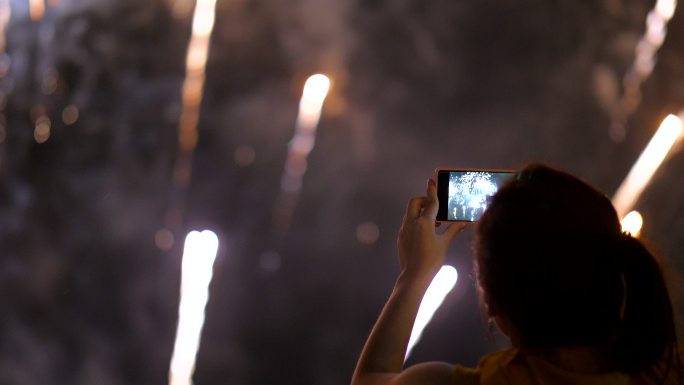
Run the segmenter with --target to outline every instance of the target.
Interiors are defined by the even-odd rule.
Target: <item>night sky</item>
[[[218,0],[190,184],[183,190],[174,185],[173,171],[178,152],[178,126],[191,14],[178,11],[187,0],[55,0],[41,20],[32,21],[28,12],[28,0],[9,0],[12,9],[0,68],[0,385],[166,384],[177,319],[183,239],[190,230],[212,229],[220,241],[194,380],[196,385],[347,385],[363,343],[392,288],[398,271],[396,236],[407,200],[422,193],[435,167],[517,168],[531,161],[541,161],[574,173],[612,196],[664,117],[684,110],[684,6],[677,7],[652,73],[641,85],[641,97],[630,112],[619,116],[623,79],[635,60],[635,49],[654,1],[626,0],[575,1],[571,0],[353,0]],[[408,363],[434,359],[474,366],[481,356],[505,345],[505,339],[488,331],[486,317],[479,306],[472,271],[471,228],[459,236],[446,259],[459,270],[459,281],[425,332]],[[677,308],[682,309],[684,259],[684,154],[676,149],[656,175],[636,206],[645,218],[643,236],[666,263]],[[317,72],[327,74],[333,80],[291,224],[285,234],[273,231],[281,178],[305,79]],[[168,227],[170,213],[176,213],[173,247],[160,249],[158,231]],[[42,116],[50,118],[49,138],[37,140],[35,128]],[[79,109],[76,119],[64,112],[69,105]],[[378,239],[362,231],[378,228]]]

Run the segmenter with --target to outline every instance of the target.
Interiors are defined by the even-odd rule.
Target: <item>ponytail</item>
[[[654,257],[639,240],[628,235],[621,235],[620,240],[621,260],[623,279],[623,318],[617,339],[614,344],[615,359],[619,369],[627,373],[652,372],[665,380],[673,366],[679,371],[679,356],[672,304],[660,266]]]

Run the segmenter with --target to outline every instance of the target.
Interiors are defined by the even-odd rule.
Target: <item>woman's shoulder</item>
[[[469,368],[457,364],[453,366],[453,384],[458,385],[513,385],[522,384],[587,385],[654,385],[658,384],[671,385],[683,383],[684,373],[679,377],[677,373],[678,365],[670,369],[664,381],[662,375],[654,375],[648,372],[630,375],[625,373],[614,371],[596,371],[597,366],[582,356],[581,352],[570,352],[570,359],[566,360],[564,365],[554,358],[555,353],[543,350],[522,350],[511,348],[492,353],[482,357],[475,368]],[[571,357],[574,353],[578,357]],[[566,364],[572,361],[572,365]]]
[[[454,365],[454,384],[503,385],[528,384],[532,383],[539,384],[572,385],[580,384],[587,385],[625,385],[632,384],[630,376],[620,372],[598,373],[593,373],[586,371],[569,369],[559,365],[549,358],[548,354],[538,351],[528,351],[512,348],[495,352],[484,356],[475,368],[464,368],[458,365]]]
[[[454,384],[459,385],[469,385],[498,384],[504,385],[511,383],[504,377],[501,376],[505,374],[498,368],[507,366],[510,361],[516,356],[518,350],[512,349],[507,349],[488,354],[481,358],[477,366],[474,368],[465,367],[458,364],[454,365],[453,372]]]

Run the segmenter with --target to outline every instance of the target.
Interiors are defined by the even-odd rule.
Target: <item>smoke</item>
[[[550,162],[577,173],[609,192],[622,178],[642,144],[628,137],[623,147],[611,141],[607,132],[616,84],[630,64],[634,38],[640,36],[648,7],[634,2],[502,2],[304,0],[272,2],[218,1],[217,21],[211,43],[192,182],[186,198],[186,230],[212,228],[221,239],[196,375],[196,383],[329,384],[347,381],[360,348],[395,278],[395,235],[408,197],[423,194],[424,182],[437,166],[513,168],[532,159]],[[181,11],[187,0],[59,0],[40,21],[29,21],[28,1],[14,1],[6,38],[10,68],[0,87],[6,96],[6,137],[0,143],[0,340],[0,383],[76,384],[165,383],[175,330],[181,250],[159,251],[153,237],[163,223],[171,187],[171,169],[176,152],[179,103],[191,20]],[[278,243],[267,230],[305,78],[318,71],[333,78],[290,234]],[[460,307],[458,322],[434,320],[414,358],[442,358],[473,365],[491,346],[481,339],[475,294],[469,284],[445,299],[445,309]],[[654,74],[633,125],[646,134],[666,103],[681,103],[681,63],[680,14],[675,15]],[[470,271],[470,252],[465,241],[458,243],[450,258],[459,271]],[[658,211],[677,221],[682,207],[676,199],[659,199]],[[359,243],[357,229],[368,222],[378,226],[373,242]],[[674,224],[657,235],[677,239]],[[679,196],[671,183],[666,194]]]
[[[168,185],[170,162],[175,144],[174,121],[162,113],[177,104],[182,64],[182,49],[173,49],[185,26],[173,20],[163,3],[88,1],[63,1],[49,8],[42,21],[30,21],[26,9],[17,4],[7,34],[7,49],[12,63],[2,88],[9,94],[6,109],[8,131],[3,159],[2,190],[5,198],[0,205],[0,237],[3,247],[3,265],[9,268],[2,282],[2,299],[7,320],[2,326],[4,383],[79,384],[151,383],[165,374],[174,324],[175,280],[155,278],[170,271],[151,239],[159,224]],[[49,122],[47,139],[40,144],[34,136],[40,120]],[[78,120],[65,119],[64,111],[70,106],[78,111]],[[150,116],[150,109],[163,112]],[[134,357],[145,356],[145,364]]]

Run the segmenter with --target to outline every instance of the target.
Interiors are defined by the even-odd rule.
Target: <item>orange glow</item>
[[[665,159],[670,150],[681,137],[682,129],[682,124],[681,119],[676,116],[671,114],[664,119],[659,128],[630,171],[625,179],[619,187],[612,200],[619,217],[623,217],[632,208],[651,179],[654,174]]]
[[[46,8],[44,0],[29,0],[29,11],[31,20],[36,21],[42,19],[44,16]]]
[[[199,73],[203,72],[205,67],[208,56],[209,43],[207,37],[199,36],[195,36],[191,42],[188,51],[186,61],[186,67],[188,72],[193,73]]]
[[[643,218],[638,211],[630,211],[621,221],[622,231],[628,233],[636,238],[639,237],[643,224]]]
[[[198,0],[195,4],[192,33],[188,47],[186,59],[186,75],[182,87],[182,108],[179,119],[178,139],[179,153],[174,170],[174,178],[178,187],[185,187],[191,179],[191,164],[192,154],[198,142],[198,126],[200,110],[203,95],[206,73],[206,66],[209,50],[209,41],[214,25],[216,0]],[[178,1],[174,4],[180,6],[188,3],[184,1]]]

